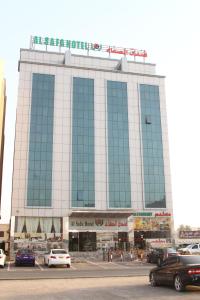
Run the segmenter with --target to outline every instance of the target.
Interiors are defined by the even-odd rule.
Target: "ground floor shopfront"
[[[69,250],[74,251],[92,251],[106,249],[116,249],[120,247],[125,249],[128,247],[129,241],[128,231],[129,231],[128,221],[128,217],[123,216],[116,216],[112,215],[105,217],[99,215],[95,216],[91,215],[87,217],[83,216],[77,216],[69,218]]]
[[[23,217],[21,216],[12,218],[13,227],[13,231],[11,234],[12,243],[14,252],[21,248],[28,247],[39,253],[45,252],[50,248],[59,248],[63,247],[68,249],[70,251],[94,251],[98,250],[123,247],[125,249],[127,249],[129,241],[128,230],[128,218],[129,215],[117,216],[111,215],[103,217],[98,215],[91,214],[87,217],[85,214],[78,216],[71,216],[62,218],[56,217]]]
[[[101,250],[108,249],[122,249],[126,251],[134,247],[143,248],[154,246],[164,246],[172,242],[171,230],[172,222],[171,215],[161,214],[155,215],[151,214],[147,216],[140,216],[129,213],[124,214],[120,213],[116,214],[79,213],[74,213],[70,216],[62,218],[56,217],[14,217],[13,233],[11,235],[13,242],[13,247],[14,251],[23,247],[30,247],[35,251],[41,253],[45,252],[50,248],[59,248],[64,247],[71,251],[76,251],[80,252]]]

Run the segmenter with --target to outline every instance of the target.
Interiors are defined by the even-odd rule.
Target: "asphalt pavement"
[[[148,276],[149,272],[154,266],[154,265],[139,261],[119,262],[104,262],[106,261],[98,262],[91,261],[79,262],[73,262],[70,269],[62,266],[58,267],[59,266],[49,268],[43,264],[43,260],[37,259],[35,267],[30,266],[26,266],[16,267],[13,262],[7,262],[6,267],[0,270],[0,280],[28,280],[35,279],[33,280],[42,279],[56,279],[79,278],[101,278],[105,277],[136,276]]]

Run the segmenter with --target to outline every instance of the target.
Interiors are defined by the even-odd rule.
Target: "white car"
[[[179,252],[182,254],[200,254],[200,244],[192,244],[190,245],[186,246],[188,247],[178,249],[178,253]]]
[[[0,249],[0,266],[3,267],[5,266],[6,260],[6,256],[3,250],[4,249]]]
[[[44,264],[49,266],[50,267],[54,265],[66,265],[68,269],[69,268],[71,267],[71,258],[68,252],[64,249],[52,249],[47,253],[45,254],[44,259]]]

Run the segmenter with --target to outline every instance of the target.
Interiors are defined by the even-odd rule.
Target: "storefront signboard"
[[[70,218],[69,223],[69,229],[72,230],[76,229],[77,230],[86,230],[103,231],[101,230],[110,231],[115,230],[119,231],[123,231],[123,232],[128,230],[128,226],[127,219],[119,218],[121,219],[115,218],[86,218],[88,219],[82,218]]]
[[[185,238],[189,239],[200,238],[200,230],[195,230],[197,231],[180,231],[179,234],[179,238]]]
[[[155,217],[167,217],[171,216],[171,213],[163,211],[164,212],[155,212]]]
[[[162,217],[157,218],[153,217],[152,218],[146,217],[136,217],[134,220],[133,225],[133,229],[136,230],[141,230],[154,231],[158,231],[169,230],[171,226],[171,218],[169,217]]]
[[[149,246],[154,247],[170,247],[172,245],[170,241],[167,239],[146,239],[146,242]]]
[[[139,217],[139,216],[142,217],[152,217],[153,215],[153,213],[151,212],[134,212],[132,215],[132,216]]]

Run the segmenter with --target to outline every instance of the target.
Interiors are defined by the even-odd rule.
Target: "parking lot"
[[[0,279],[7,279],[5,280],[14,279],[24,279],[53,278],[68,278],[91,277],[127,276],[144,275],[144,276],[148,275],[149,271],[154,265],[139,261],[119,262],[96,261],[87,260],[80,262],[73,262],[72,260],[71,268],[67,268],[64,266],[54,266],[49,268],[48,266],[44,265],[44,261],[42,257],[36,258],[35,267],[31,266],[15,266],[14,261],[8,261],[4,268],[0,269]]]
[[[138,261],[138,260],[126,262],[109,262],[105,261],[99,262],[100,261],[96,262],[90,260],[86,260],[82,262],[72,262],[70,270],[65,267],[67,266],[53,266],[49,268],[48,266],[44,264],[43,258],[36,258],[35,264],[34,268],[33,266],[15,266],[15,265],[14,261],[8,261],[5,266],[5,267],[0,270],[0,272],[4,271],[5,272],[10,272],[19,270],[19,269],[27,272],[28,271],[41,270],[39,271],[56,270],[60,270],[67,269],[67,271],[76,270],[82,270],[103,269],[107,270],[108,269],[114,269],[118,268],[125,269],[129,268],[131,269],[134,267],[138,268],[139,267],[149,267],[149,268],[154,266],[153,264],[149,264],[144,261],[145,262]]]

